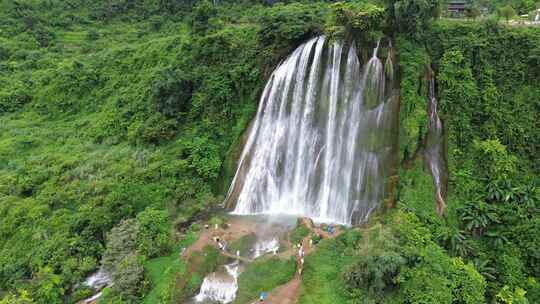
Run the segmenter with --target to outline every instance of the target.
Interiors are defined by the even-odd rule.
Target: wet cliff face
[[[438,113],[438,99],[436,93],[436,79],[433,71],[429,67],[426,72],[427,94],[427,130],[423,141],[422,154],[425,168],[432,176],[434,187],[434,194],[437,205],[437,213],[442,216],[446,208],[446,196],[448,184],[448,173],[447,150],[443,123]]]
[[[365,62],[360,62],[355,44],[328,40],[324,37],[318,37],[307,42],[295,50],[272,74],[261,97],[257,114],[253,122],[239,162],[238,168],[225,204],[239,214],[268,213],[281,213],[308,216],[322,221],[355,224],[365,221],[369,215],[380,206],[389,192],[388,179],[395,170],[399,93],[399,89],[394,80],[395,70],[392,50],[387,56],[384,64],[379,58],[379,45],[374,49],[371,57]]]

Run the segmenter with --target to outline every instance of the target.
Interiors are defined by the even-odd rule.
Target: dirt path
[[[263,303],[270,304],[294,304],[298,302],[298,298],[300,293],[301,280],[300,276],[295,275],[295,276],[292,280],[285,284],[280,286],[275,289],[270,293],[268,299]]]
[[[244,236],[256,232],[256,221],[234,217],[228,220],[229,227],[225,229],[221,228],[210,227],[207,229],[203,228],[197,241],[190,246],[183,252],[182,257],[189,258],[193,252],[202,251],[205,246],[210,245],[215,245],[212,238],[217,237],[229,243]]]
[[[263,303],[268,304],[293,304],[297,303],[299,298],[302,279],[302,275],[299,271],[303,266],[300,261],[300,257],[298,255],[298,248],[294,247],[293,248],[284,253],[290,254],[290,250],[294,250],[292,254],[296,255],[297,265],[295,274],[292,280],[285,284],[278,287],[271,291],[267,300]],[[332,235],[318,227],[308,225],[312,233],[321,235],[324,239],[329,238],[334,238],[340,235],[342,231],[338,229]],[[304,256],[306,257],[317,249],[315,245],[310,245],[310,237],[309,235],[302,240],[302,244],[304,251]]]

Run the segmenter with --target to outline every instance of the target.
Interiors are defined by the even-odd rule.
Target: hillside
[[[274,68],[302,43],[320,34],[358,41],[360,57],[370,56],[378,38],[389,36],[395,44],[400,95],[398,165],[390,183],[394,185],[390,204],[360,228],[345,227],[341,236],[323,241],[307,259],[298,303],[540,303],[540,158],[540,27],[512,27],[490,20],[471,22],[432,20],[436,1],[419,8],[415,0],[365,3],[294,2],[273,4],[252,1],[213,3],[202,1],[56,1],[29,0],[0,2],[0,303],[75,303],[94,294],[79,284],[102,265],[112,271],[114,286],[106,289],[99,303],[181,303],[199,290],[203,277],[224,263],[210,247],[190,260],[177,259],[182,249],[193,243],[201,234],[201,224],[228,221],[220,206],[227,194],[243,144],[243,136],[256,113],[261,93]],[[443,122],[449,175],[445,217],[436,213],[433,182],[421,156],[426,147],[429,70],[433,71],[440,116]],[[268,275],[258,286],[273,288],[290,279],[291,260],[263,260],[239,276],[239,290],[252,297],[251,285],[259,270]],[[182,280],[189,272],[192,281]]]

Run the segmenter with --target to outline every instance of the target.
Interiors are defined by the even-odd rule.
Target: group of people
[[[302,273],[304,263],[304,259],[305,253],[304,248],[302,243],[297,244],[298,248],[297,258],[299,262],[298,265],[298,274],[301,275]],[[310,241],[310,245],[312,244]]]

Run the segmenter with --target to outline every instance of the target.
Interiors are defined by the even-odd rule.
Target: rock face
[[[303,217],[298,219],[300,225],[301,224],[305,226],[311,230],[314,228],[314,223],[312,219],[311,218]]]
[[[448,174],[447,151],[444,133],[443,121],[438,117],[438,103],[435,86],[436,84],[432,69],[428,69],[427,73],[428,91],[428,106],[427,111],[428,115],[427,132],[425,139],[424,149],[423,153],[424,165],[431,175],[435,189],[435,198],[438,214],[442,216],[444,214],[446,207],[445,199],[447,190],[448,178]]]

